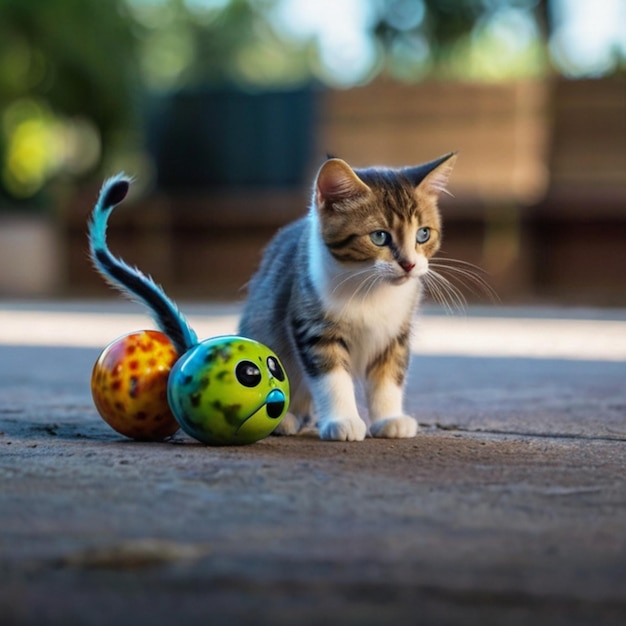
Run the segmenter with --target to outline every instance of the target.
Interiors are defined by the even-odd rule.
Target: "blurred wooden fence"
[[[321,142],[332,152],[355,164],[366,165],[375,163],[398,166],[418,163],[456,149],[461,155],[450,186],[465,205],[476,200],[495,202],[512,200],[527,203],[542,194],[546,181],[545,158],[547,147],[546,109],[547,89],[543,82],[526,82],[494,85],[437,83],[410,86],[391,82],[379,82],[366,87],[331,93],[324,103],[321,130]]]
[[[527,213],[528,237],[533,249],[533,270],[530,287],[533,293],[545,298],[583,303],[598,303],[620,306],[626,306],[626,150],[626,75],[612,79],[581,81],[554,81],[548,105],[550,135],[548,158],[549,184],[546,195]]]

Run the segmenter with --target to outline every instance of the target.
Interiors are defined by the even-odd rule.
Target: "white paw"
[[[366,424],[361,419],[347,419],[329,419],[319,423],[319,429],[320,438],[324,440],[345,441],[360,441],[364,440],[367,432]]]
[[[384,418],[373,422],[370,428],[370,432],[373,437],[386,438],[411,438],[416,436],[418,428],[418,423],[414,418],[407,416],[394,417]]]
[[[272,434],[275,435],[288,436],[297,434],[300,430],[301,426],[301,422],[297,416],[293,414],[288,412],[283,418]]]

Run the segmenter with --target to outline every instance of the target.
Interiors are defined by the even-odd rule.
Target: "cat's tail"
[[[90,256],[96,268],[106,281],[125,295],[147,307],[160,330],[166,334],[181,355],[197,343],[197,336],[182,313],[178,309],[176,305],[150,277],[145,275],[138,269],[130,266],[112,254],[107,246],[106,235],[108,220],[115,206],[124,200],[130,187],[131,179],[121,173],[105,181],[93,210],[89,225]]]

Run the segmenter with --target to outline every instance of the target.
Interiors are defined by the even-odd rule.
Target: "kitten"
[[[259,269],[249,284],[249,293],[238,332],[266,344],[278,354],[286,367],[293,395],[290,410],[277,431],[283,434],[296,434],[306,418],[317,419],[321,439],[363,441],[369,429],[359,414],[355,394],[355,381],[364,380],[372,437],[415,437],[419,425],[403,412],[403,387],[409,362],[411,329],[431,257],[438,251],[441,241],[441,221],[437,205],[438,195],[444,191],[457,156],[453,153],[416,167],[398,169],[376,168],[353,170],[345,161],[334,158],[327,160],[318,171],[309,214],[280,231],[266,249]]]

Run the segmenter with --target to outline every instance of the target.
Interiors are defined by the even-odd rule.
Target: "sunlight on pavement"
[[[413,351],[418,354],[429,355],[488,357],[517,357],[586,360],[626,361],[626,321],[587,319],[564,319],[523,317],[524,309],[520,309],[520,317],[482,317],[476,316],[456,317],[427,315],[419,319],[413,343]],[[18,310],[0,308],[0,345],[89,347],[102,348],[119,336],[133,331],[155,327],[150,318],[144,314],[78,312],[74,311]],[[200,338],[236,333],[238,318],[237,314],[212,314],[208,315],[189,315],[189,320]]]
[[[517,357],[586,360],[626,361],[626,322],[601,320],[514,318],[475,317],[471,318],[425,317],[419,327],[413,344],[414,352],[421,354],[498,357]]]

